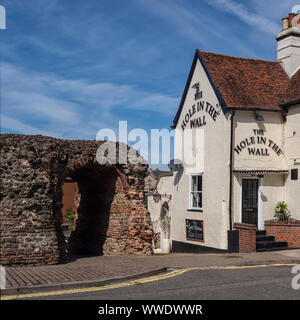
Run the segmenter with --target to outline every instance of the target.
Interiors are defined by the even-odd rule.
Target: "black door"
[[[242,223],[252,224],[257,225],[258,223],[258,179],[243,179],[242,182]]]

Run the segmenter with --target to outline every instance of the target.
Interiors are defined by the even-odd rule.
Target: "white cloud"
[[[77,54],[81,53],[80,52],[86,50],[84,49],[79,49],[75,51],[74,50],[70,50],[58,44],[53,40],[45,39],[39,37],[31,36],[30,36],[26,38],[26,40],[27,44],[31,44],[39,49],[42,49],[45,53],[50,54],[61,57],[66,57],[70,58],[70,56]]]
[[[129,108],[138,109],[150,110],[165,114],[165,115],[174,116],[180,101],[179,98],[172,97],[160,94],[155,94],[151,95],[146,95],[134,103],[129,106]]]
[[[257,12],[259,15],[267,17],[270,20],[277,22],[282,18],[290,13],[292,8],[295,4],[300,3],[299,0],[298,1],[292,0],[286,0],[282,1],[278,0],[277,1],[271,0],[263,0],[265,1],[257,0],[251,0],[251,6],[253,9],[253,11]]]
[[[172,0],[172,1],[165,0],[165,1],[152,0],[152,1],[143,0],[138,3],[149,11],[154,13],[159,16],[166,18],[166,21],[175,25],[177,30],[181,33],[193,40],[203,44],[207,42],[207,31],[210,35],[212,34],[217,37],[220,37],[220,34],[211,24],[212,19],[206,15],[203,11],[199,10],[195,10],[191,11],[187,6],[181,4],[177,1]]]
[[[268,8],[266,8],[264,16],[249,10],[242,4],[232,0],[205,0],[208,4],[214,6],[216,9],[230,13],[238,17],[242,21],[253,27],[257,28],[266,33],[274,35],[274,34],[278,33],[279,29],[279,23],[273,22],[272,18],[268,12]],[[274,7],[274,1],[273,4]]]
[[[219,23],[219,21],[214,19],[213,15],[208,15],[206,10],[204,10],[203,3],[197,1],[197,5],[189,6],[189,2],[176,0],[166,0],[162,1],[156,0],[149,1],[145,0],[140,0],[139,2],[146,10],[164,18],[165,22],[173,24],[178,32],[182,34],[187,38],[197,43],[197,47],[200,47],[205,50],[211,50],[217,46],[219,42],[223,42],[226,37],[226,44],[253,57],[256,57],[256,52],[249,47],[249,45],[244,43],[244,39],[237,38],[231,31],[230,24]],[[210,5],[214,4],[214,0],[210,4],[210,0],[203,0]],[[227,35],[231,33],[230,36]]]
[[[2,69],[3,73],[3,106],[2,110],[3,116],[2,127],[24,133],[41,133],[58,137],[75,138],[81,138],[94,137],[97,131],[104,127],[115,127],[119,118],[119,106],[124,110],[142,110],[170,116],[176,111],[179,102],[178,98],[159,93],[153,93],[138,89],[134,86],[104,82],[93,82],[83,79],[68,80],[48,73],[43,74],[30,71],[9,63],[3,63]],[[127,120],[131,120],[129,116]]]
[[[1,118],[1,127],[11,130],[15,132],[27,134],[43,134],[45,133],[41,130],[35,127],[28,125],[27,125],[22,122],[7,116],[2,115]]]
[[[14,113],[18,114],[20,113],[29,115],[33,118],[40,119],[45,117],[49,120],[56,121],[63,124],[65,123],[74,124],[78,123],[79,119],[76,109],[78,106],[57,97],[52,96],[49,91],[53,78],[45,75],[41,75],[29,72],[8,63],[2,63],[3,77],[3,87],[2,91],[3,97],[3,109],[4,113],[10,114]]]

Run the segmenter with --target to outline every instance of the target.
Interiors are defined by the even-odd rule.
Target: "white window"
[[[202,209],[202,193],[203,183],[202,179],[203,175],[201,174],[192,174],[190,177],[190,209]]]

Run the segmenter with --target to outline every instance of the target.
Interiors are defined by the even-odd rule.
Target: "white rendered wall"
[[[192,149],[196,151],[197,158],[200,156],[199,165],[193,169],[184,162],[183,166],[185,170],[181,173],[178,171],[174,178],[174,194],[171,230],[172,239],[178,241],[192,244],[221,249],[227,249],[227,232],[229,224],[229,215],[228,211],[229,191],[230,127],[230,123],[226,116],[218,105],[219,102],[202,66],[199,60],[197,62],[194,73],[176,129],[182,132],[182,125],[186,115],[195,103],[195,91],[192,87],[195,83],[199,82],[203,96],[201,100],[207,102],[215,108],[219,113],[215,121],[204,109],[191,117],[192,120],[198,117],[202,119],[204,115],[206,124],[199,128],[192,128],[193,132],[201,130],[201,134],[202,138],[198,144],[193,141]],[[189,211],[189,173],[203,173],[203,211]],[[194,219],[203,220],[204,224],[204,242],[191,241],[186,239],[185,219]],[[178,143],[178,135],[175,135],[175,148]],[[190,122],[188,122],[185,130],[190,129]]]

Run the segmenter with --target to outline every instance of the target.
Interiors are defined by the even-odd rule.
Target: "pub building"
[[[251,249],[251,243],[245,243],[245,236],[250,242],[261,237],[263,241],[257,247],[262,249],[276,249],[291,245],[277,236],[269,237],[269,221],[274,220],[275,206],[280,201],[286,201],[295,228],[291,228],[295,241],[291,246],[300,246],[300,227],[296,220],[300,220],[300,30],[300,16],[292,13],[282,19],[283,27],[277,37],[277,61],[242,58],[196,50],[181,101],[173,122],[175,133],[175,159],[180,160],[174,165],[170,165],[172,174],[160,177],[153,194],[149,196],[148,205],[154,226],[156,239],[154,251],[192,252],[213,251],[255,251],[256,247]],[[182,136],[187,128],[201,138],[192,140],[192,146],[198,163],[196,167],[189,167],[182,158],[176,158],[176,147],[183,143]]]

